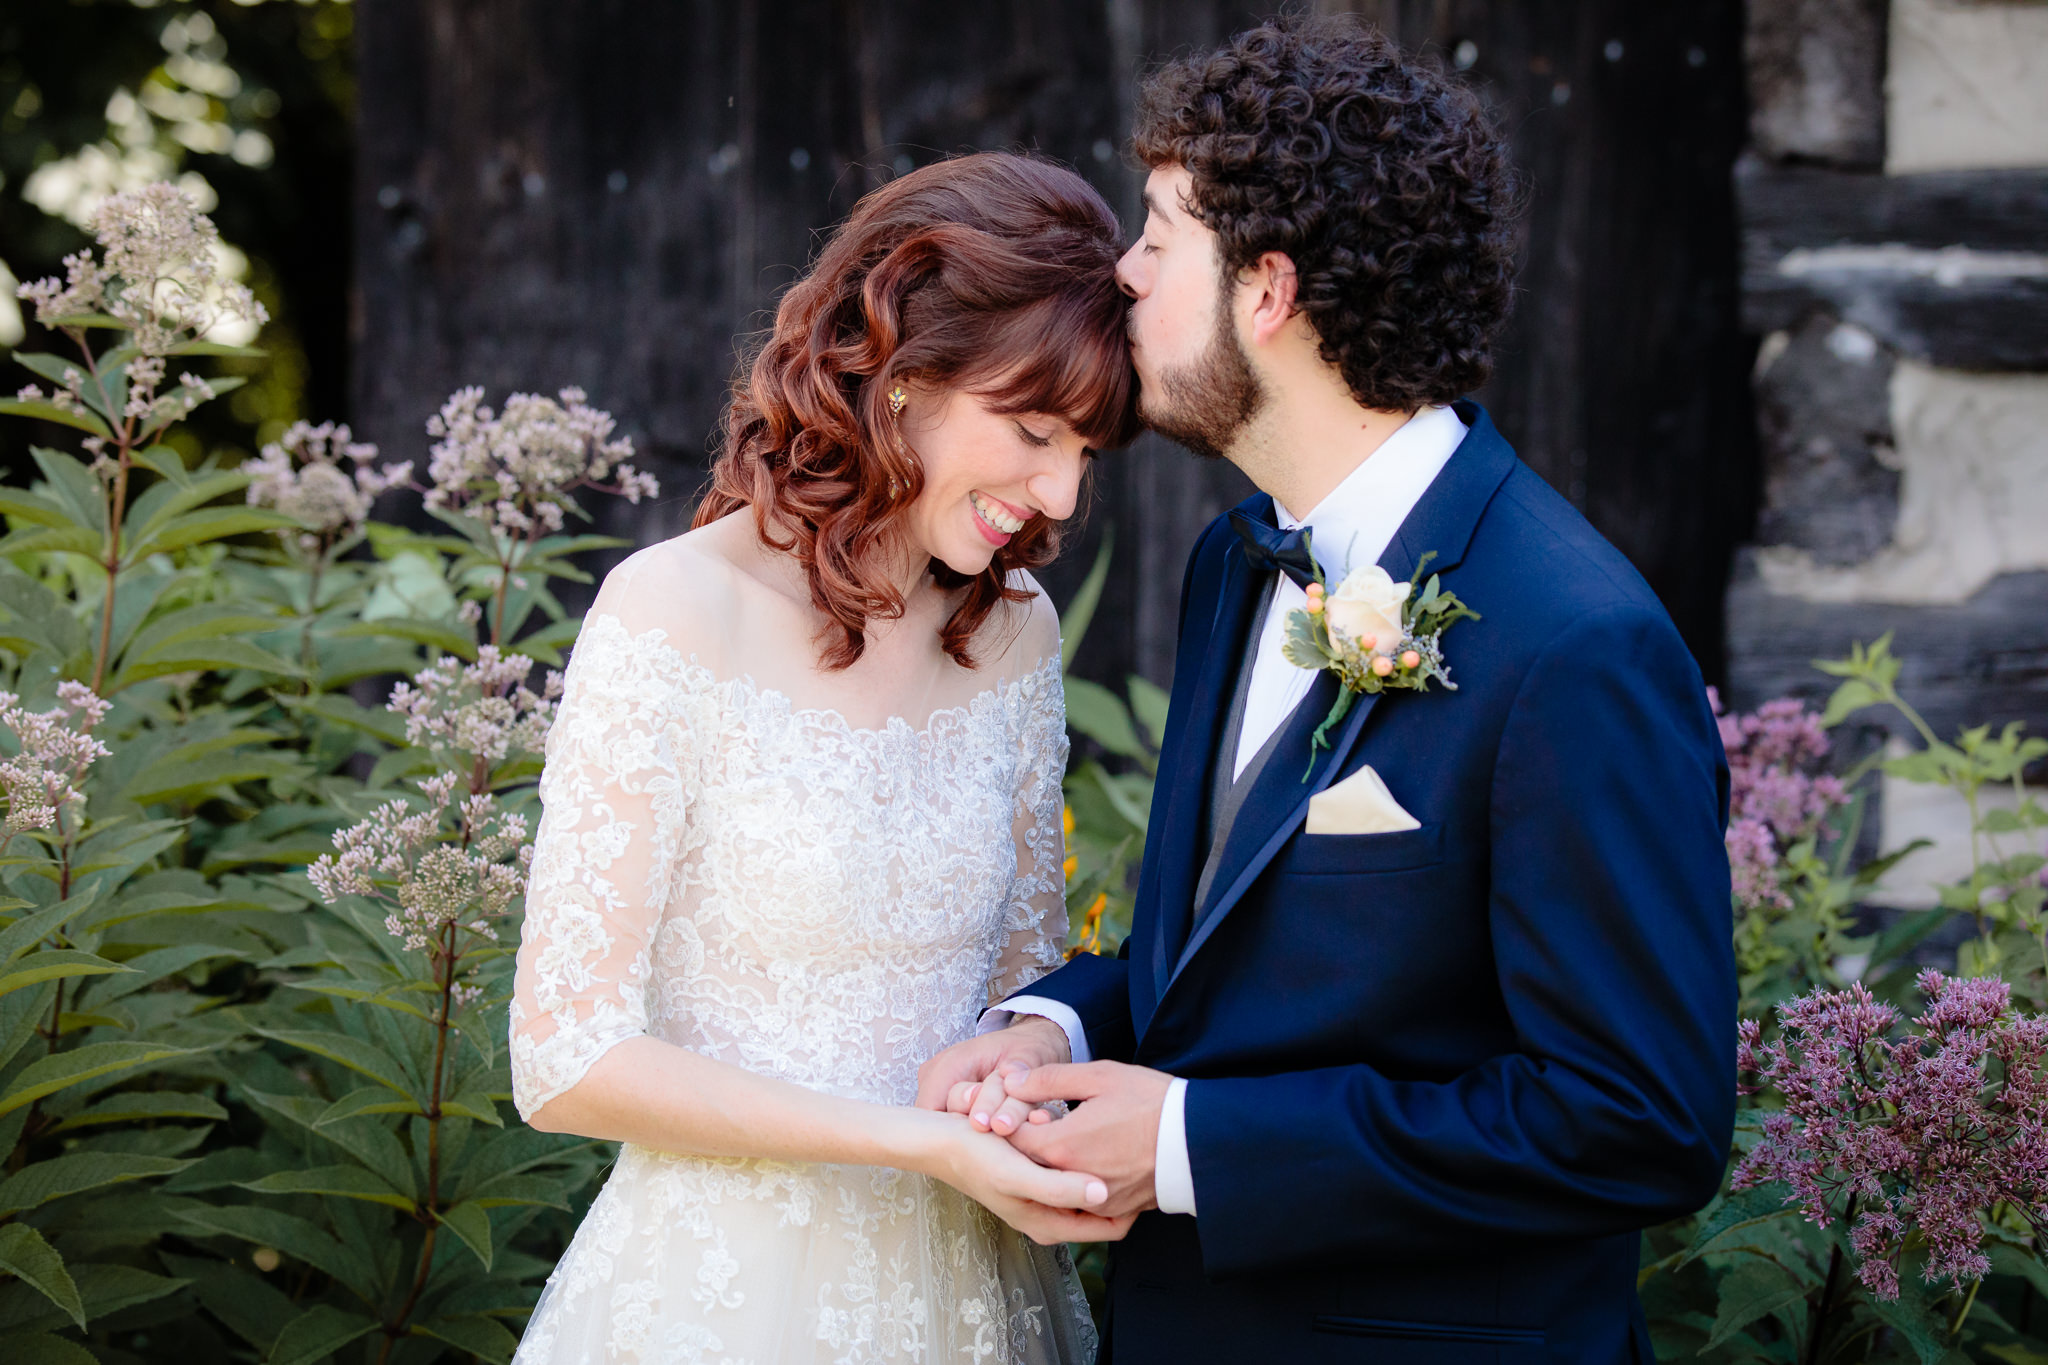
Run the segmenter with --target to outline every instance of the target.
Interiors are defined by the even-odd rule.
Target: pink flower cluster
[[[1924,1274],[1927,1281],[1980,1279],[1989,1269],[1980,1217],[2002,1202],[2040,1228],[2048,1217],[2048,1018],[2013,1011],[2008,984],[1998,979],[1954,979],[1929,969],[1917,979],[1928,1003],[1905,1036],[1893,1036],[1901,1016],[1857,983],[1840,992],[1815,992],[1778,1006],[1781,1036],[1766,1043],[1757,1020],[1740,1024],[1738,1063],[1747,1078],[1746,1093],[1775,1089],[1784,1105],[1763,1118],[1764,1137],[1737,1168],[1730,1186],[1739,1190],[1781,1180],[1791,1186],[1787,1200],[1817,1224],[1854,1218],[1851,1239],[1863,1284],[1883,1298],[1897,1298],[1899,1259],[1909,1233],[1917,1231],[1931,1252]]]
[[[515,751],[540,754],[562,690],[562,674],[550,669],[540,694],[525,685],[534,667],[533,660],[520,654],[502,654],[494,645],[483,645],[475,662],[467,665],[446,655],[407,682],[396,685],[387,709],[406,718],[408,743],[462,753],[493,767]]]
[[[288,427],[277,442],[266,444],[258,457],[245,461],[241,469],[251,477],[246,496],[249,505],[273,508],[302,522],[308,529],[293,536],[305,552],[315,553],[325,540],[353,534],[367,521],[375,498],[388,489],[408,485],[412,472],[412,462],[385,465],[380,471],[369,463],[378,455],[376,445],[354,441],[349,426],[330,423],[314,425],[299,420]]]
[[[1790,902],[1778,880],[1778,868],[1786,848],[1816,832],[1825,817],[1849,799],[1838,777],[1811,771],[1826,759],[1831,744],[1819,716],[1791,698],[1767,702],[1754,713],[1735,715],[1724,713],[1717,691],[1708,689],[1729,763],[1731,783],[1730,822],[1726,837],[1736,900],[1745,908],[1789,909]]]
[[[367,819],[334,835],[335,853],[323,855],[307,870],[308,879],[326,904],[353,893],[386,903],[385,929],[415,951],[435,947],[444,929],[452,925],[485,938],[495,938],[493,923],[523,891],[533,854],[525,816],[501,811],[493,794],[462,794],[459,774],[445,773],[420,784],[420,800],[394,800],[380,807]]]
[[[614,418],[588,404],[583,390],[572,387],[560,390],[559,401],[540,395],[512,393],[500,415],[483,403],[484,389],[472,387],[456,391],[428,423],[428,433],[437,439],[430,452],[426,506],[474,518],[499,535],[521,539],[563,530],[573,490],[584,487],[620,494],[633,503],[658,495],[657,479],[632,465],[633,447],[630,438],[614,437]]]
[[[18,751],[0,764],[0,786],[5,792],[9,810],[0,830],[6,837],[27,829],[46,829],[56,824],[62,807],[83,797],[79,787],[90,764],[111,754],[89,731],[106,716],[110,704],[82,683],[67,680],[58,684],[59,706],[35,713],[21,707],[15,694],[0,691],[0,722],[18,738]]]

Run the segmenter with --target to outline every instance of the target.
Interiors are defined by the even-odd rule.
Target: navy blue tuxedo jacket
[[[1198,1217],[1146,1213],[1111,1254],[1109,1358],[1119,1365],[1201,1361],[1372,1361],[1387,1365],[1652,1361],[1634,1291],[1640,1229],[1698,1208],[1717,1190],[1733,1127],[1735,986],[1725,825],[1727,767],[1698,669],[1657,599],[1625,559],[1515,456],[1479,407],[1458,405],[1471,430],[1379,561],[1403,580],[1421,555],[1483,620],[1458,622],[1443,637],[1455,689],[1361,696],[1310,767],[1310,736],[1337,694],[1334,676],[1322,673],[1238,812],[1206,907],[1191,904],[1205,852],[1203,806],[1260,586],[1222,517],[1201,535],[1186,573],[1174,686],[1130,939],[1118,959],[1082,956],[1029,988],[1078,1012],[1094,1054],[1191,1078],[1184,1111]],[[1369,763],[1421,828],[1363,835],[1304,833],[1310,797]]]

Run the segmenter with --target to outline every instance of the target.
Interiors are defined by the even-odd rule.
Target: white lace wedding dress
[[[632,629],[608,613],[586,621],[546,751],[540,823],[512,1013],[512,1074],[522,1116],[574,1085],[612,1044],[645,1033],[750,1070],[837,1095],[899,1106],[914,1101],[918,1065],[973,1030],[984,1007],[1059,963],[1064,932],[1060,780],[1067,750],[1058,660],[998,680],[917,728],[899,717],[870,730],[679,654],[662,629]],[[1094,1359],[1095,1336],[1066,1250],[1037,1247],[948,1186],[901,1170],[673,1155],[628,1145],[543,1293],[516,1356],[523,1365],[634,1362],[692,1365],[972,1361],[1069,1365]]]

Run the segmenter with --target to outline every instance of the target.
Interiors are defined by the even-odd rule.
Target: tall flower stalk
[[[335,852],[316,860],[307,875],[322,900],[331,905],[352,894],[385,909],[384,929],[409,952],[424,953],[432,989],[433,1051],[423,1115],[426,1127],[425,1180],[413,1210],[423,1229],[413,1276],[404,1297],[382,1323],[381,1363],[404,1338],[433,1268],[437,1237],[451,1206],[443,1197],[442,1139],[445,1122],[450,1116],[479,1117],[472,1105],[450,1105],[450,1042],[462,1011],[479,1005],[486,994],[478,973],[486,963],[504,957],[497,928],[524,893],[533,850],[527,816],[507,809],[492,780],[505,763],[539,757],[562,682],[551,672],[542,694],[527,687],[535,662],[485,646],[473,665],[445,658],[394,689],[388,709],[406,719],[409,741],[430,750],[445,769],[417,784],[417,795],[386,803],[366,819],[334,835]]]
[[[125,536],[133,475],[138,463],[169,477],[177,457],[151,448],[159,435],[203,403],[240,385],[241,379],[207,379],[182,370],[174,387],[164,387],[173,357],[255,353],[206,340],[207,334],[230,319],[259,327],[268,315],[246,287],[221,277],[216,263],[217,229],[175,186],[161,183],[107,197],[92,219],[100,255],[85,250],[66,258],[66,276],[31,282],[18,289],[42,325],[66,337],[78,359],[17,352],[14,358],[54,386],[27,385],[0,410],[52,420],[81,430],[104,505],[95,558],[106,578],[91,680],[93,691],[104,691],[111,659],[120,573],[148,549]],[[123,334],[117,344],[96,349],[90,335],[98,329]],[[45,538],[81,550],[87,545],[59,534]]]

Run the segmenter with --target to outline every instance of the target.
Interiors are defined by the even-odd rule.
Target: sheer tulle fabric
[[[981,1009],[1059,963],[1064,935],[1060,779],[1067,753],[1057,659],[935,714],[921,730],[898,718],[879,729],[854,729],[833,711],[805,710],[742,677],[721,679],[668,645],[660,629],[632,633],[615,615],[587,620],[547,749],[543,807],[512,1009],[512,1065],[517,1105],[524,1116],[573,1085],[616,1042],[645,1033],[749,1069],[834,1094],[900,1105],[914,1100],[918,1065],[975,1028]],[[1093,1359],[1094,1335],[1065,1250],[1039,1248],[945,1185],[893,1170],[675,1156],[629,1146],[549,1282],[522,1341],[518,1361],[754,1365],[800,1362],[1076,1362]]]

